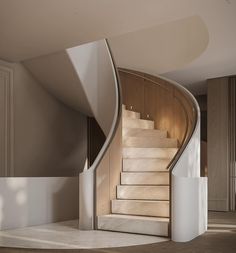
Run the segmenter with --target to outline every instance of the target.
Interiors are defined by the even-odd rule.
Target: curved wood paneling
[[[155,128],[168,131],[168,137],[177,139],[180,148],[188,140],[196,124],[196,110],[195,106],[188,96],[183,93],[175,86],[171,83],[158,77],[136,71],[123,69],[119,69],[119,73],[122,87],[123,102],[127,107],[130,110],[141,112],[141,117],[144,119],[154,120],[155,124]]]

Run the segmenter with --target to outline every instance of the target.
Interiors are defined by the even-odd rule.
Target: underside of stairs
[[[123,155],[123,166],[120,181],[120,185],[117,185],[117,198],[111,201],[111,214],[98,216],[98,229],[115,231],[133,233],[161,236],[169,236],[169,204],[170,196],[169,173],[167,167],[177,151],[178,144],[177,140],[168,138],[167,132],[162,130],[155,129],[154,125],[154,121],[141,119],[140,113],[127,110],[123,104],[122,121]]]

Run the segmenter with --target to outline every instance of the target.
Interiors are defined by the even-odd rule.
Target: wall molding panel
[[[208,148],[207,152],[208,154],[208,168],[209,190],[209,210],[218,211],[235,211],[235,181],[236,169],[235,165],[236,153],[236,132],[235,128],[236,124],[236,111],[235,107],[236,91],[236,78],[232,76],[233,77],[223,77],[211,79],[208,80]]]
[[[0,128],[0,149],[1,153],[0,158],[0,176],[14,176],[14,126],[13,122],[14,118],[14,114],[13,83],[13,70],[4,66],[0,66],[0,119],[1,123]]]
[[[236,158],[236,77],[230,77],[229,80],[229,139],[230,151],[229,155],[230,163],[230,169],[229,167],[230,173],[230,183],[229,181],[230,189],[230,210],[235,212],[236,208]]]

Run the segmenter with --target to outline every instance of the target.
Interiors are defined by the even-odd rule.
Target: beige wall
[[[229,126],[229,118],[228,111],[229,113],[228,94],[228,78],[215,78],[207,81],[208,87],[208,104],[207,108],[208,110],[208,122],[207,126],[208,130],[207,136],[208,136],[207,152],[208,158],[208,169],[209,203],[209,210],[222,211],[229,211],[229,134],[228,130]]]
[[[83,170],[87,151],[87,134],[86,117],[80,113],[69,108],[49,94],[31,75],[22,64],[8,64],[0,61],[0,65],[4,65],[13,69],[14,80],[13,87],[13,109],[14,119],[13,128],[14,136],[13,159],[13,176],[28,176],[32,177],[37,176],[75,176],[78,172]]]
[[[78,178],[74,177],[67,178],[69,177],[31,178],[30,177],[24,178],[5,177],[0,179],[0,230],[24,227],[50,223],[67,220],[78,219],[78,207],[79,203],[78,198]]]

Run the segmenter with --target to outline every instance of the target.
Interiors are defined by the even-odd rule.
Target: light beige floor
[[[29,227],[25,228],[1,231],[0,234],[0,247],[15,247],[47,249],[85,249],[119,247],[123,247],[135,245],[140,245],[156,243],[167,241],[169,239],[153,236],[138,235],[132,234],[122,233],[103,231],[81,231],[77,229],[78,221],[74,220],[73,221],[69,221],[38,226]]]
[[[5,248],[0,248],[0,253],[68,253],[180,253],[178,252],[185,253],[236,253],[236,212],[209,212],[209,230],[205,234],[200,236],[189,242],[185,243],[176,243],[172,241],[168,241],[160,243],[153,243],[146,245],[141,245],[126,247],[111,248],[99,249],[60,249],[56,250],[50,249],[39,250],[33,249]]]

